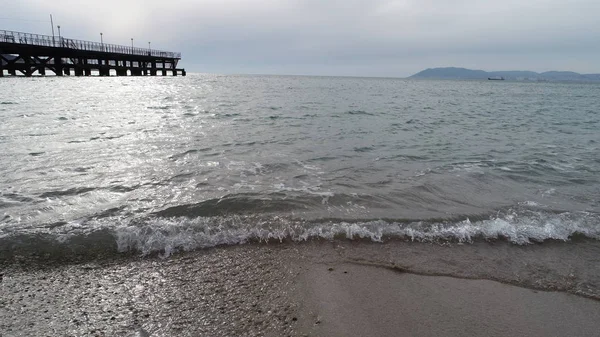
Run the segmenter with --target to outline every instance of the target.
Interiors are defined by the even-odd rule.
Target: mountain
[[[550,72],[545,72],[540,74],[544,79],[551,80],[556,80],[561,81],[559,80],[578,81],[585,81],[586,77],[585,76],[578,73],[573,72],[559,71],[548,71]]]
[[[443,79],[482,79],[488,77],[488,73],[484,71],[480,70],[472,70],[464,68],[449,67],[447,68],[430,68],[422,71],[410,77],[413,78],[420,78]]]
[[[503,77],[507,79],[509,78],[514,79],[526,79],[535,78],[539,76],[539,74],[535,72],[531,71],[498,71],[496,72],[490,72],[488,77]]]
[[[583,75],[587,78],[588,78],[594,81],[600,81],[600,74],[587,74]]]
[[[497,78],[501,77],[507,80],[543,81],[559,81],[582,82],[600,82],[600,74],[580,74],[575,72],[561,71],[552,71],[541,73],[530,71],[498,71],[488,72],[481,70],[474,70],[463,68],[449,67],[443,68],[429,68],[409,77],[409,78],[426,79],[478,79]]]

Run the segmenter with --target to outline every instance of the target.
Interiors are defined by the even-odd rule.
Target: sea
[[[510,247],[588,244],[598,248],[600,232],[600,85],[587,83],[433,80],[378,78],[191,74],[186,77],[4,78],[0,82],[0,260],[11,261],[23,256],[51,256],[129,254],[166,257],[182,252],[229,245],[276,244],[290,245],[313,241],[365,241],[375,244],[471,244],[502,241]]]

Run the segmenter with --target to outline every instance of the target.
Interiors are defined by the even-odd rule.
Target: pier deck
[[[45,76],[48,70],[58,76],[89,76],[93,75],[106,76],[114,75],[119,76],[155,76],[159,75],[186,76],[186,69],[178,69],[177,65],[181,57],[179,53],[109,44],[42,35],[0,30],[0,77],[23,75],[29,77],[35,75]]]

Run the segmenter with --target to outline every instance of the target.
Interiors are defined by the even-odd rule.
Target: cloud
[[[117,1],[113,0],[96,1],[62,0],[60,6],[45,0],[22,0],[3,12],[16,15],[43,18],[52,12],[63,27],[64,35],[75,38],[97,40],[101,30],[109,43],[128,44],[132,36],[141,47],[150,40],[155,47],[170,50],[181,50],[184,54],[184,63],[198,71],[238,72],[319,73],[335,75],[350,75],[405,76],[427,67],[438,65],[453,65],[489,69],[515,69],[548,70],[554,68],[587,72],[598,71],[592,61],[600,52],[597,41],[600,31],[596,14],[600,12],[600,3],[596,0],[531,0],[527,1],[431,0],[226,0]]]

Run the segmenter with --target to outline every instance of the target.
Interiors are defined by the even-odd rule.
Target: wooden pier
[[[93,75],[104,76],[151,76],[186,75],[185,69],[178,69],[177,65],[181,57],[180,53],[162,51],[158,50],[109,44],[42,35],[0,30],[0,77],[21,75],[28,77],[36,75],[45,76],[49,70],[57,76],[89,76]]]

